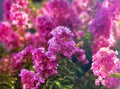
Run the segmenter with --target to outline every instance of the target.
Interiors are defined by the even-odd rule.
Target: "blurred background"
[[[2,5],[4,0],[0,0],[0,22],[2,19],[3,14],[2,16],[3,13],[3,5]]]

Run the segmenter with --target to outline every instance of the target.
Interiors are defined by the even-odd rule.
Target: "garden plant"
[[[0,89],[120,89],[120,0],[4,0],[3,5],[3,9],[4,11],[3,15],[3,19],[0,23]]]

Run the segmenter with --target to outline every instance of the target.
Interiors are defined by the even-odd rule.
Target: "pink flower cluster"
[[[43,45],[43,41],[41,39],[44,37],[41,38],[39,35],[39,33],[33,33],[35,34],[28,32],[26,32],[24,38],[24,43],[25,47],[29,45],[32,45],[34,47],[40,47],[41,46],[46,47],[47,44]]]
[[[49,34],[55,26],[55,24],[49,16],[45,15],[43,16],[39,16],[37,19],[36,24],[39,35],[41,39],[41,43],[47,44],[47,41],[50,39],[51,35]]]
[[[95,18],[92,22],[91,27],[90,25],[90,30],[93,34],[94,39],[91,46],[93,55],[92,58],[93,58],[92,61],[93,61],[92,66],[91,68],[94,74],[94,75],[98,77],[95,82],[97,86],[101,84],[105,86],[106,86],[111,89],[115,89],[119,87],[120,87],[120,79],[115,77],[109,76],[112,74],[116,73],[120,73],[120,69],[119,71],[120,66],[117,66],[120,64],[120,60],[117,57],[118,53],[110,49],[112,48],[110,47],[114,47],[116,42],[115,39],[118,39],[119,36],[117,34],[119,33],[118,29],[116,25],[118,23],[117,21],[119,18],[119,10],[118,12],[119,7],[115,7],[119,5],[120,5],[120,2],[117,0],[105,0],[101,3],[100,1],[99,6],[99,8],[96,15],[95,14]],[[118,33],[116,33],[117,31]]]
[[[115,89],[120,86],[120,79],[118,78],[117,78],[110,76],[111,74],[116,73],[120,73],[120,69],[119,65],[120,61],[117,57],[117,54],[119,53],[112,51],[114,50],[110,50],[109,48],[102,47],[104,48],[100,48],[100,49],[97,53],[93,55],[93,61],[92,66],[91,68],[95,76],[98,76],[98,78],[97,78],[95,83],[97,84],[95,85],[100,85],[100,83],[105,86],[106,86],[111,89]],[[114,80],[114,84],[113,82]]]
[[[0,74],[5,74],[3,73],[9,72],[10,77],[14,76],[18,79],[18,72],[22,82],[23,89],[38,89],[48,79],[54,75],[59,73],[57,69],[59,60],[60,62],[62,58],[71,59],[74,57],[77,59],[78,66],[81,62],[83,64],[88,64],[88,66],[92,66],[91,68],[94,75],[98,77],[96,80],[96,86],[101,84],[111,89],[115,89],[120,87],[120,78],[113,77],[111,74],[120,73],[120,61],[117,57],[118,53],[114,51],[118,46],[116,45],[119,41],[120,35],[119,27],[120,23],[118,22],[120,18],[120,0],[68,0],[50,0],[44,1],[39,9],[33,5],[34,0],[5,0],[3,5],[5,10],[4,17],[4,21],[0,23]],[[92,60],[92,64],[88,62],[87,58]],[[84,65],[82,65],[82,67],[87,67]],[[86,73],[87,71],[83,69]],[[92,34],[93,36],[93,41],[92,38]],[[92,55],[91,53],[92,50]]]
[[[40,8],[40,13],[41,11],[44,15],[48,15],[54,22],[56,26],[65,26],[71,28],[69,29],[74,29],[78,28],[81,24],[81,20],[80,20],[78,15],[75,11],[70,3],[67,2],[69,1],[63,0],[50,0],[41,10]]]
[[[23,84],[23,89],[37,89],[39,87],[40,83],[39,77],[32,71],[30,71],[26,69],[22,69],[20,74],[19,75],[21,78],[22,86]]]
[[[76,45],[73,39],[74,34],[70,31],[72,30],[69,30],[69,28],[61,26],[58,27],[52,30],[51,34],[54,36],[48,41],[49,45],[48,50],[51,52],[53,52],[53,54],[59,54],[57,53],[62,54],[64,54],[62,55],[69,57],[70,59],[75,52],[75,45]]]
[[[75,12],[74,10],[69,3],[65,0],[51,0],[49,3],[48,8],[49,14],[51,17],[55,22],[57,26],[64,26],[68,27],[72,29],[76,29],[75,28],[80,26],[81,25],[81,21],[79,20],[78,16]]]
[[[89,62],[86,60],[85,54],[83,50],[78,48],[76,45],[75,41],[73,39],[74,34],[73,34],[69,28],[62,26],[60,26],[56,28],[51,31],[52,37],[48,42],[49,44],[48,51],[52,52],[54,54],[60,54],[65,56],[71,59],[73,55],[77,54],[80,56],[77,56],[77,59],[82,62],[86,64],[87,63]]]
[[[44,48],[39,48],[34,50],[33,50],[32,54],[33,64],[35,69],[39,76],[40,76],[46,79],[47,78],[50,76],[51,76],[57,73],[57,70],[56,69],[58,65],[56,58],[56,56],[51,54],[52,53],[45,52]]]
[[[33,89],[37,89],[40,84],[45,82],[45,78],[46,79],[57,73],[57,68],[58,64],[55,56],[47,52],[45,52],[44,48],[34,48],[31,46],[26,47],[28,48],[24,48],[26,49],[18,53],[13,55],[13,57],[11,59],[11,66],[12,64],[11,68],[15,70],[16,68],[18,71],[21,70],[20,77],[21,77],[21,81],[23,86],[23,89],[27,89],[29,88]],[[23,65],[27,62],[30,62],[28,61],[32,61],[33,67],[34,70],[36,70],[32,72],[26,69],[23,69]]]
[[[32,58],[32,51],[35,49],[31,46],[27,46],[25,49],[17,53],[14,53],[11,58],[11,68],[14,70],[19,70],[17,71],[21,70],[23,65],[27,62],[32,60],[31,56]]]
[[[90,31],[92,32],[94,36],[94,40],[91,46],[92,48],[93,54],[97,52],[101,47],[109,47],[114,46],[115,41],[113,36],[112,33],[112,28],[111,27],[112,23],[111,16],[110,17],[109,12],[107,8],[104,7],[100,9],[96,15],[95,19],[93,20],[91,26]]]
[[[0,22],[0,43],[1,43],[5,46],[6,46],[10,49],[16,48],[21,46],[22,44],[21,45],[22,39],[21,41],[20,35],[15,32],[14,31],[9,23],[5,22]]]
[[[27,8],[28,4],[28,0],[17,0],[13,1],[13,0],[8,1],[10,0],[5,0],[4,4],[5,12],[4,16],[5,18],[4,19],[9,21],[13,23],[12,24],[18,27],[18,25],[20,29],[25,29],[27,25],[28,26],[29,25],[28,22],[28,14],[26,13],[25,8]],[[24,6],[24,10],[23,8]]]
[[[116,39],[118,38],[119,40],[119,35],[117,35],[118,33],[116,35],[116,32],[119,32],[117,26],[115,26],[119,23],[116,21],[118,21],[120,16],[118,15],[120,15],[119,11],[120,9],[119,4],[120,6],[120,1],[118,0],[104,0],[102,3],[98,1],[99,4],[98,5],[99,8],[96,15],[95,16],[95,17],[92,22],[90,26],[90,32],[92,32],[94,36],[94,40],[91,46],[92,48],[93,54],[97,52],[101,47],[114,47],[115,45],[115,37]]]

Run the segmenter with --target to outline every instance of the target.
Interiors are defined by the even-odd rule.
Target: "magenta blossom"
[[[35,73],[26,69],[22,69],[20,74],[19,75],[21,78],[21,82],[23,86],[23,89],[38,89],[38,88],[40,85],[39,79]]]
[[[101,48],[97,53],[93,55],[93,60],[92,67],[91,68],[95,76],[99,76],[98,77],[96,80],[96,85],[100,85],[101,82],[104,86],[105,85],[109,87],[114,85],[111,85],[112,84],[114,84],[109,82],[108,81],[113,79],[114,80],[114,78],[112,78],[111,79],[110,74],[114,73],[115,67],[116,69],[116,63],[120,60],[117,58],[117,54],[119,53],[113,51],[113,50],[108,49],[110,48],[104,48],[106,47],[102,48]],[[115,80],[118,81],[116,78]],[[108,86],[108,82],[109,84]],[[111,89],[113,89],[112,87]]]
[[[40,76],[46,79],[47,78],[57,73],[57,69],[56,71],[57,67],[57,64],[58,66],[56,59],[57,58],[53,55],[49,54],[45,52],[44,48],[37,48],[39,49],[35,49],[32,53],[32,56],[34,67],[39,76]]]

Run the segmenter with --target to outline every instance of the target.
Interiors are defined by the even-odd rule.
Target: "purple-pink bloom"
[[[18,26],[21,30],[21,28],[24,29],[29,25],[28,22],[28,14],[24,11],[26,10],[22,8],[24,7],[20,5],[21,4],[15,3],[12,1],[10,2],[6,0],[4,3],[4,6],[6,10],[5,11],[5,15],[4,16],[5,20],[7,20],[11,22],[11,23],[17,27],[18,30]],[[5,6],[8,4],[9,7]]]
[[[51,31],[51,33],[53,36],[48,42],[49,44],[48,51],[52,52],[54,54],[62,54],[67,57],[70,58],[71,58],[73,54],[74,54],[76,49],[76,45],[73,39],[74,34],[73,34],[69,28],[63,26],[59,26],[57,27]]]
[[[105,38],[109,38],[111,33],[111,29],[112,21],[107,8],[103,7],[97,12],[95,19],[93,20],[91,25],[90,30],[94,35],[95,39],[97,37],[104,36]]]
[[[15,0],[17,4],[21,5],[23,8],[27,8],[29,3],[29,0]]]
[[[20,35],[15,32],[14,31],[10,25],[9,23],[5,22],[1,22],[0,25],[0,43],[5,44],[3,45],[8,46],[6,47],[10,49],[14,49],[14,48],[22,46],[21,42],[22,44],[22,42],[20,38]]]
[[[100,76],[98,77],[100,78],[96,79],[96,85],[98,82],[98,85],[101,80],[101,84],[109,88],[110,89],[116,89],[120,87],[120,78],[115,77],[111,76],[111,74],[118,73],[120,73],[120,60],[118,60],[117,62],[116,60],[115,66],[111,71],[111,73],[107,76],[103,78],[104,77]]]
[[[118,21],[120,18],[120,10],[119,12],[120,8],[120,0],[104,0],[109,2],[109,7],[108,8],[111,16],[113,20],[114,20]]]
[[[10,11],[13,0],[4,0],[3,6],[4,8],[4,12],[5,10],[4,15],[4,20],[6,20],[10,21]]]
[[[35,69],[39,76],[40,76],[46,79],[46,78],[50,77],[55,74],[57,73],[57,68],[58,62],[57,64],[56,56],[49,53],[45,52],[45,49],[43,48],[38,48],[34,50],[33,50],[32,54],[33,64]]]
[[[100,50],[95,54],[94,54],[92,58],[93,58],[92,61],[93,59],[92,67],[93,73],[98,76],[105,76],[109,74],[109,73],[112,69],[112,67],[113,69],[115,65],[115,61],[118,60],[117,57],[117,52],[115,52],[112,50],[111,50],[108,48],[102,47],[104,48],[100,48]]]
[[[107,39],[103,36],[101,36],[97,38],[98,37],[94,38],[94,39],[91,45],[92,50],[92,54],[94,54],[98,51],[99,51],[100,48],[105,47],[109,47],[109,48],[114,46],[115,44],[115,40],[113,36],[111,34],[109,39],[108,37]]]
[[[41,45],[41,38],[38,33],[25,32],[27,33],[25,33],[24,44],[25,46],[30,45],[32,45],[34,47],[40,47]],[[45,45],[44,44],[44,46],[45,46]]]
[[[74,35],[69,28],[63,26],[59,26],[57,27],[51,31],[52,37],[48,42],[49,43],[48,52],[50,52],[56,55],[58,54],[60,55],[64,55],[64,56],[69,58],[71,59],[74,54],[76,56],[78,61],[83,63],[85,64],[89,62],[86,60],[86,59],[84,50],[80,49],[77,47],[75,42],[73,38]]]
[[[10,19],[11,17],[12,24],[20,27],[25,29],[29,24],[28,23],[28,16],[25,12],[21,11],[14,11],[16,12],[11,12]]]
[[[41,40],[41,45],[43,43],[47,43],[47,42],[51,36],[50,33],[55,26],[55,24],[49,16],[45,15],[43,16],[41,16],[37,17],[36,24],[39,35]]]
[[[12,3],[11,7],[10,8],[10,12],[15,12],[21,10],[22,10],[22,6],[16,3]]]
[[[21,81],[23,88],[24,89],[38,89],[39,85],[40,87],[39,77],[32,71],[30,71],[26,69],[22,69],[20,74],[18,75],[21,77]]]
[[[88,64],[89,61],[86,59],[85,51],[79,48],[76,48],[76,50],[75,54],[74,54],[79,62],[84,64]]]
[[[100,48],[105,47],[113,47],[115,42],[112,31],[112,27],[111,29],[112,25],[112,19],[110,13],[109,15],[109,11],[108,8],[102,7],[101,7],[99,11],[97,13],[94,20],[92,22],[90,26],[90,30],[93,34],[94,39],[92,45],[91,44],[92,49],[92,53],[95,54]]]
[[[116,64],[119,59],[118,60],[117,55],[118,53],[112,50],[111,50],[108,48],[102,47],[104,48],[102,48],[95,54],[94,54],[92,58],[93,58],[92,68],[91,66],[91,68],[94,74],[94,75],[98,77],[96,80],[96,85],[100,85],[100,83],[104,84],[102,85],[111,86],[106,84],[108,84],[108,80],[113,78],[110,78],[110,74],[112,74],[114,70],[114,69],[116,66]]]
[[[11,58],[11,67],[10,65],[11,69],[16,70],[20,71],[18,70],[22,69],[22,67],[26,62],[31,61],[32,61],[32,57],[31,59],[32,55],[32,51],[35,49],[31,46],[27,46],[25,49],[17,53],[14,53]]]
[[[77,14],[72,7],[70,3],[66,0],[50,0],[48,4],[48,9],[49,15],[53,20],[56,24],[56,26],[64,26],[68,27],[72,29],[78,28],[81,24],[81,22]]]
[[[119,89],[120,85],[120,78],[117,78],[109,76],[107,77],[103,80],[102,81],[101,83],[103,83],[101,84],[109,88],[110,89],[117,89],[118,88]],[[120,73],[120,72],[119,71],[119,73]]]

